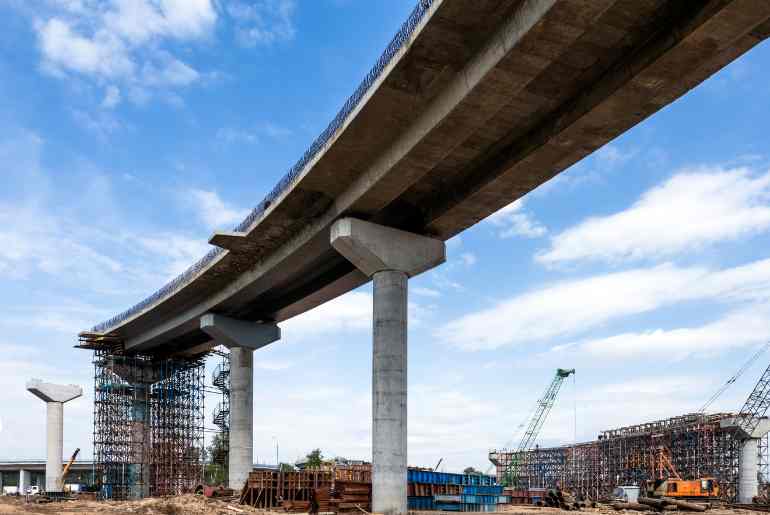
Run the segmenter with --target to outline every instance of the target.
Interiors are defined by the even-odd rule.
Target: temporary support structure
[[[94,466],[102,497],[114,499],[140,498],[148,496],[177,494],[192,490],[201,480],[204,424],[204,363],[201,357],[185,359],[138,355],[127,356],[106,347],[94,349]]]
[[[617,485],[640,484],[643,480],[671,478],[677,474],[683,478],[713,477],[719,481],[723,495],[729,499],[735,498],[738,478],[738,462],[741,438],[735,427],[726,426],[721,422],[732,420],[735,415],[695,413],[601,432],[597,440],[576,445],[550,448],[535,448],[522,454],[518,460],[516,451],[499,450],[491,452],[489,458],[496,465],[499,478],[509,467],[515,467],[515,471],[525,488],[550,488],[558,486],[576,491],[594,499],[610,494]]]

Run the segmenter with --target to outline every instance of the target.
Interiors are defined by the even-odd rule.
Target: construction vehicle
[[[566,369],[558,368],[552,381],[536,404],[534,412],[516,450],[512,455],[507,465],[502,478],[498,478],[504,486],[509,487],[519,488],[518,468],[517,465],[520,458],[525,452],[531,450],[543,425],[547,419],[550,412],[555,402],[560,389],[564,380],[575,373],[575,369]]]
[[[71,467],[75,461],[80,450],[79,448],[76,448],[69,461],[63,466],[63,470],[57,485],[59,491],[64,491],[64,483],[66,475]]]
[[[678,478],[659,479],[654,481],[648,481],[645,487],[647,497],[654,498],[671,498],[679,500],[692,501],[705,501],[719,498],[720,494],[719,486],[716,480],[711,477],[707,477],[691,480],[686,480]]]

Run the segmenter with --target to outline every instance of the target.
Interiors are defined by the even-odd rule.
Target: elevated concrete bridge
[[[251,350],[278,338],[277,330],[262,328],[290,318],[374,279],[375,325],[374,412],[374,512],[405,512],[406,445],[406,278],[443,261],[443,242],[520,197],[665,106],[765,39],[770,32],[770,0],[422,0],[384,55],[335,120],[264,202],[233,232],[213,234],[210,242],[218,248],[178,279],[138,305],[82,335],[92,342],[105,335],[128,351],[184,355],[202,352],[219,340],[248,351],[234,356],[234,370],[243,365],[242,394],[233,393],[233,415],[251,399]],[[231,483],[240,481],[251,462],[251,411],[231,432]],[[242,450],[242,460],[232,458]]]

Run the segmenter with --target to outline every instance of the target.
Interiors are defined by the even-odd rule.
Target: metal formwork
[[[550,448],[538,448],[520,453],[504,449],[490,452],[489,458],[496,466],[499,480],[509,467],[515,467],[521,486],[527,488],[550,488],[559,486],[595,499],[607,495],[618,485],[638,485],[645,480],[666,478],[676,474],[683,478],[714,477],[720,482],[722,495],[728,499],[734,498],[736,491],[740,442],[735,427],[721,427],[720,422],[734,416],[729,414],[688,414],[682,416],[604,431],[599,436],[597,440],[576,445]],[[764,455],[760,463],[768,463]]]

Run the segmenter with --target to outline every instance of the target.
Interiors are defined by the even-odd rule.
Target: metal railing
[[[348,118],[381,75],[393,58],[410,38],[435,0],[418,0],[418,3],[384,51],[354,92],[346,101],[335,117],[326,128],[313,142],[300,158],[267,195],[233,231],[246,232],[256,221],[260,219],[268,207],[282,194],[287,190],[302,171],[326,146]],[[156,302],[171,295],[187,284],[201,271],[223,253],[224,249],[216,247],[211,250],[188,269],[148,297],[127,310],[93,327],[92,332],[105,333]]]

